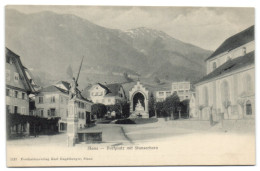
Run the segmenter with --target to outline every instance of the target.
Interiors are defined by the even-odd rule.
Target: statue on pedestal
[[[139,99],[138,98],[138,103],[136,105],[135,110],[138,111],[144,111],[144,108],[141,103]]]
[[[70,86],[69,93],[69,100],[73,100],[71,99],[75,100],[77,95],[77,89],[76,91],[77,86],[78,86],[76,81],[74,77],[73,78],[71,82],[69,88]]]
[[[68,110],[67,127],[67,142],[68,146],[73,146],[77,143],[78,139],[78,120],[77,115],[78,111],[77,106],[75,103],[75,101],[77,97],[78,92],[77,88],[78,84],[77,84],[81,68],[83,60],[83,57],[80,65],[78,74],[76,80],[73,76],[71,83],[70,81],[69,90],[69,97]]]

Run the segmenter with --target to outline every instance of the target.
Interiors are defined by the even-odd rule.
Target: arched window
[[[246,103],[246,115],[252,115],[252,106],[250,101],[248,100]]]
[[[222,102],[225,102],[230,100],[230,95],[228,82],[227,81],[223,81],[225,82],[222,82],[221,87],[221,96]]]
[[[244,79],[244,90],[245,92],[249,92],[253,90],[252,85],[252,81],[251,76],[247,74]]]
[[[203,104],[206,106],[208,106],[208,99],[209,101],[208,94],[208,90],[206,86],[203,88]]]
[[[213,69],[214,71],[217,67],[216,62],[213,62]]]

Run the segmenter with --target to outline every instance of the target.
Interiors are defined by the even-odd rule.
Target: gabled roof
[[[25,68],[22,63],[20,59],[20,56],[19,56],[12,51],[6,47],[5,52],[6,57],[11,57],[15,59],[14,63],[20,75],[23,76],[24,79],[22,81],[26,90],[29,92],[35,92],[35,91],[28,78],[25,71]]]
[[[123,84],[118,83],[108,84],[105,85],[100,83],[98,83],[94,85],[90,87],[91,86],[86,87],[84,90],[83,95],[88,97],[90,96],[89,91],[91,91],[94,87],[98,85],[104,89],[106,90],[105,98],[106,97],[119,96],[119,92],[120,88],[122,88],[124,92],[124,89],[122,85]]]
[[[55,86],[56,85],[52,85],[47,87],[46,87],[40,90],[42,91],[39,92],[60,92],[68,94],[68,91],[67,91]]]
[[[122,85],[118,83],[113,83],[115,84],[107,84],[106,86],[108,89],[109,90],[105,96],[118,96],[119,95],[119,91],[122,86]]]
[[[100,83],[96,83],[107,91],[107,93],[110,91],[107,86],[106,84],[106,86]]]
[[[41,90],[40,92],[60,92],[68,95],[69,93],[69,91],[65,90],[54,85],[51,85],[42,89]],[[78,94],[77,97],[79,99],[84,100],[90,102],[91,102],[91,101],[84,97],[82,95],[80,91],[80,90],[77,89]],[[63,81],[59,81],[62,82],[68,83],[69,82]]]
[[[227,39],[205,60],[208,60],[224,52],[227,52],[232,50],[245,44],[250,42],[254,40],[254,25],[232,36]]]
[[[254,55],[255,55],[254,51],[249,53],[243,56],[229,60],[228,61],[217,68],[212,72],[209,74],[205,76],[196,83],[197,84],[204,81],[226,74],[244,67],[254,64]]]
[[[68,91],[70,88],[70,83],[66,81],[60,81],[56,83],[56,85],[59,84],[65,85],[64,86]]]

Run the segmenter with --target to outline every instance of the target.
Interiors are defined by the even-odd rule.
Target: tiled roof
[[[230,51],[247,43],[254,40],[254,25],[234,35],[225,40],[208,58],[206,60],[210,59],[224,52],[229,51]]]
[[[252,64],[254,64],[254,51],[243,56],[233,59],[230,60],[223,64],[217,68],[212,72],[205,76],[196,83],[197,84],[204,81],[220,76],[231,72]]]

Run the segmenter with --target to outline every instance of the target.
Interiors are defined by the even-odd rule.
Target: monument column
[[[78,121],[77,110],[77,106],[74,99],[70,99],[72,100],[69,100],[68,109],[67,127],[67,143],[69,147],[73,146],[77,143],[78,139],[77,130],[78,132]]]

